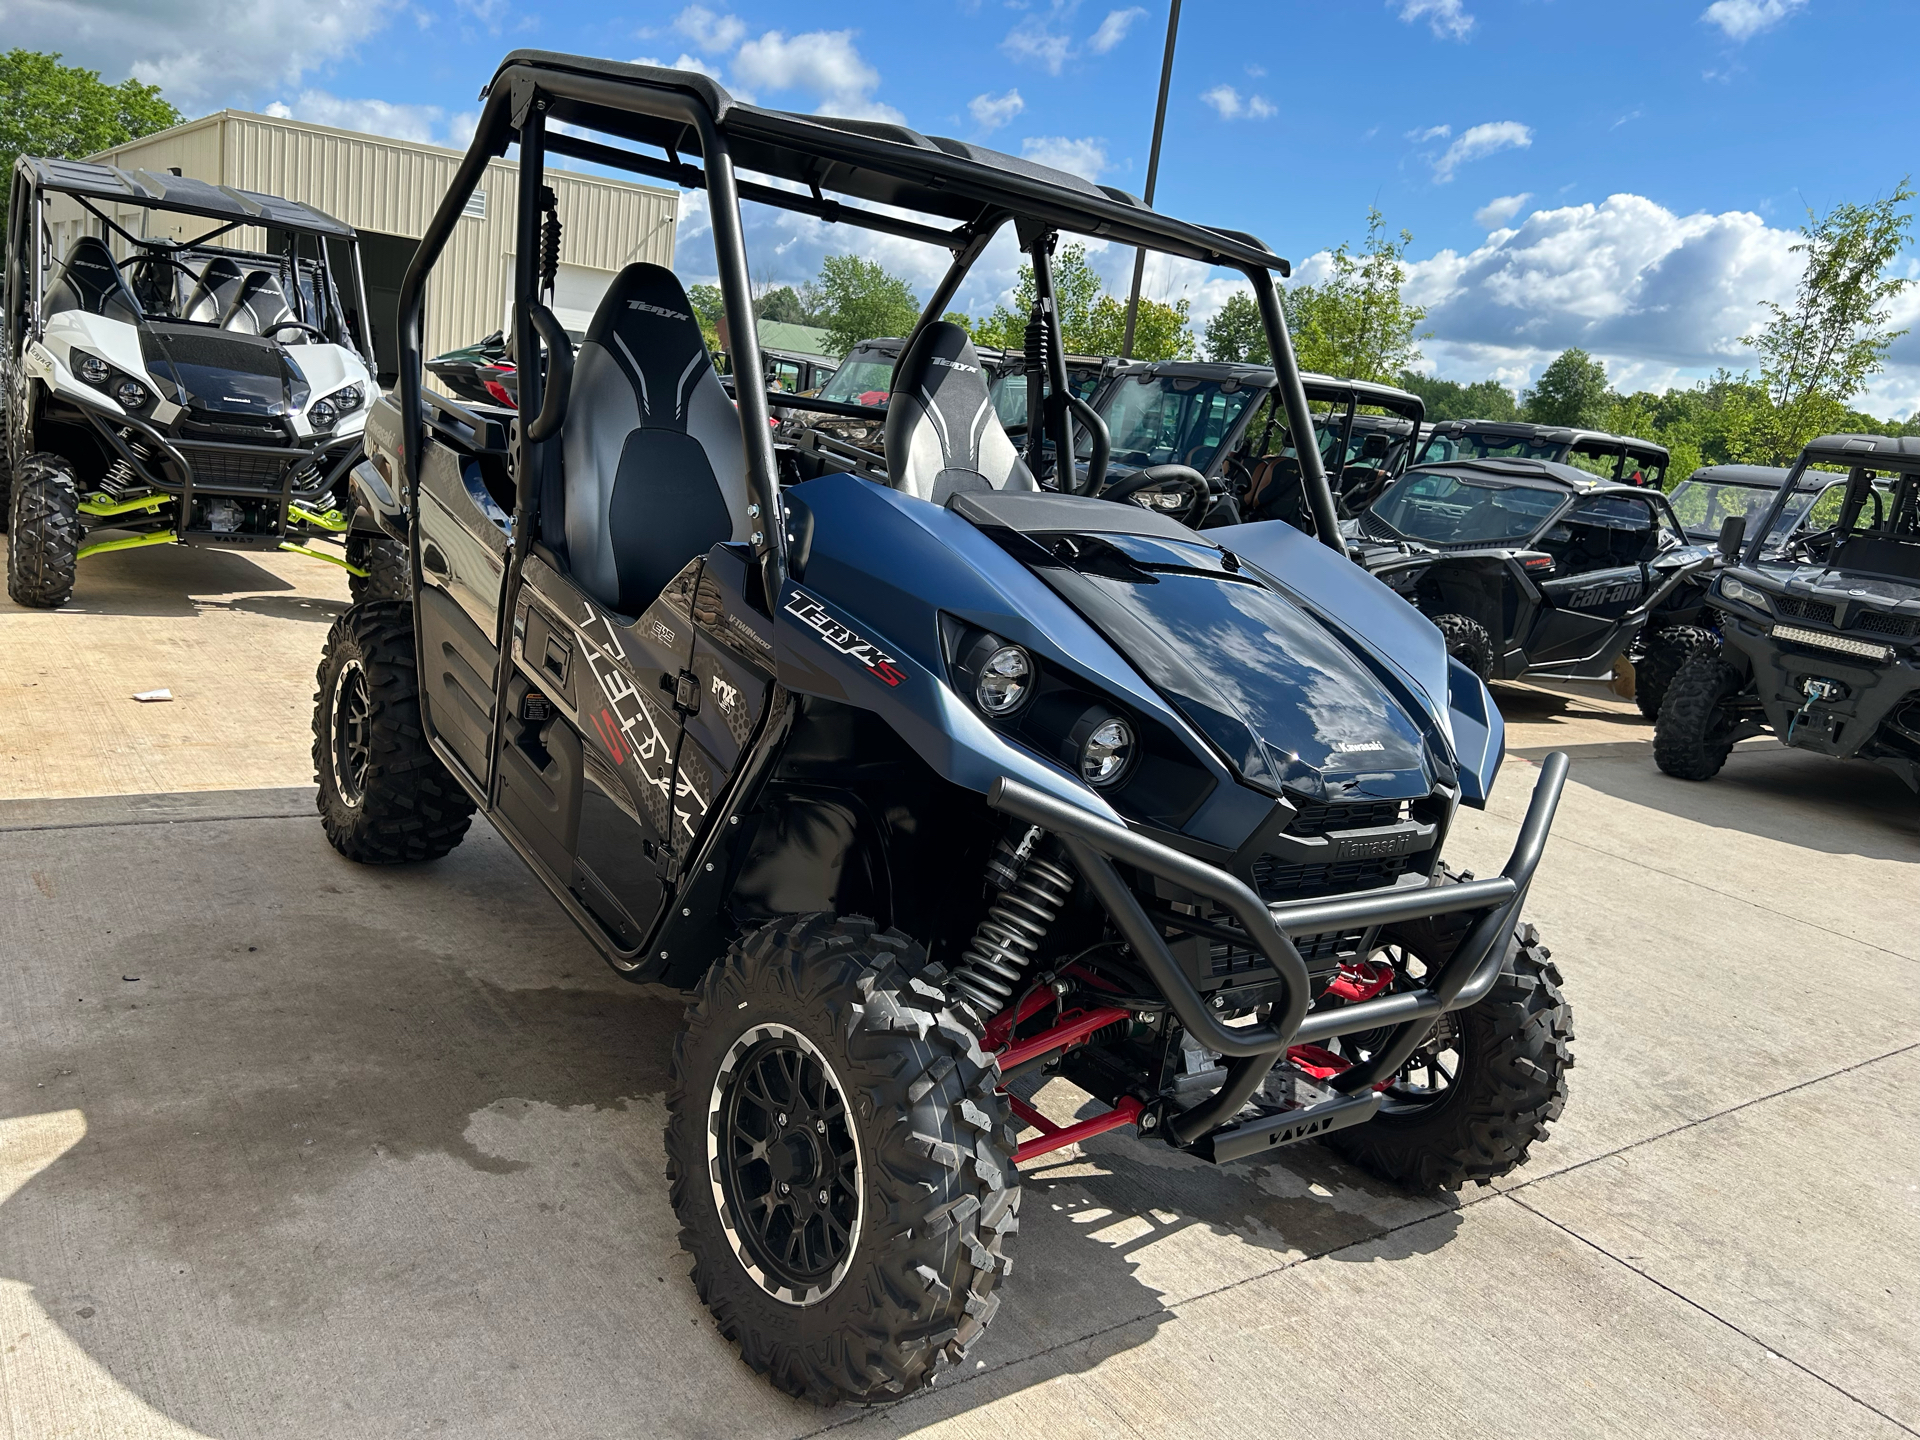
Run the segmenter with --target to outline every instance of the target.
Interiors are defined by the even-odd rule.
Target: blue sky
[[[1411,294],[1431,307],[1428,368],[1454,378],[1524,382],[1568,343],[1604,356],[1618,383],[1660,387],[1751,362],[1736,338],[1754,327],[1761,299],[1788,298],[1799,263],[1787,252],[1805,210],[1883,194],[1912,168],[1919,128],[1899,87],[1846,85],[1864,59],[1920,54],[1920,6],[1909,0],[1617,0],[1604,6],[1561,0],[1259,0],[1247,5],[1191,0],[1183,15],[1157,205],[1196,220],[1254,230],[1311,279],[1329,246],[1360,237],[1370,203],[1413,232]],[[755,3],[565,5],[464,0],[149,0],[131,17],[117,0],[0,0],[9,43],[64,50],[71,61],[160,81],[189,114],[228,105],[442,142],[463,140],[479,87],[507,49],[529,46],[706,68],[762,105],[886,117],[1060,163],[1138,192],[1143,185],[1166,7],[1099,0],[982,0],[847,7]],[[874,253],[924,285],[942,261],[922,247],[762,214],[757,225],[756,279],[802,280],[835,248]],[[1231,278],[1171,263],[1150,269],[1149,290],[1210,314],[1232,289]],[[1908,336],[1868,401],[1877,412],[1900,416],[1920,405],[1920,335]],[[990,253],[965,302],[985,309],[1011,281],[1017,256]],[[682,229],[683,269],[701,271],[698,203]],[[1120,284],[1131,255],[1107,250],[1094,260]],[[1901,301],[1899,320],[1920,330],[1920,286]]]

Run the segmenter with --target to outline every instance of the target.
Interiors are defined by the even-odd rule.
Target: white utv
[[[405,555],[378,533],[354,534],[346,488],[376,385],[358,254],[353,228],[304,205],[187,178],[65,160],[21,157],[14,168],[8,218],[4,336],[5,448],[0,460],[0,507],[8,532],[8,593],[18,604],[53,609],[71,598],[78,562],[102,551],[174,543],[243,550],[291,550],[347,567],[355,599],[406,597]]]

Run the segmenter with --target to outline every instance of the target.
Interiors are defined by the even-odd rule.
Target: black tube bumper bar
[[[1569,757],[1557,751],[1546,758],[1510,857],[1500,876],[1477,881],[1270,906],[1235,876],[1008,777],[997,779],[986,798],[992,807],[1057,835],[1137,959],[1145,966],[1183,1026],[1200,1044],[1235,1060],[1218,1095],[1173,1120],[1167,1133],[1189,1145],[1232,1121],[1288,1046],[1383,1027],[1394,1027],[1393,1038],[1368,1060],[1340,1074],[1332,1083],[1343,1099],[1233,1131],[1235,1155],[1282,1142],[1278,1136],[1321,1109],[1337,1122],[1306,1133],[1362,1122],[1373,1110],[1357,1103],[1372,1095],[1370,1086],[1396,1072],[1442,1013],[1476,1004],[1495,983],[1564,787]],[[1228,1027],[1214,1015],[1172,955],[1160,929],[1113,865],[1118,860],[1211,900],[1228,910],[1285,985],[1286,999],[1266,1026]],[[1450,958],[1424,987],[1307,1015],[1311,980],[1291,937],[1462,912],[1477,912],[1477,919]],[[1215,1137],[1215,1158],[1231,1158],[1219,1151],[1226,1137]]]

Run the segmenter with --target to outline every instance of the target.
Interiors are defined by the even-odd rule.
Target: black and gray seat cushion
[[[96,236],[81,236],[72,245],[65,261],[48,290],[46,312],[49,316],[66,311],[82,311],[133,324],[140,318],[132,296],[108,246]]]
[[[737,411],[720,384],[684,289],[670,270],[639,262],[623,269],[607,292],[577,353],[562,439],[565,529],[569,566],[575,582],[608,607],[625,615],[639,615],[684,566],[719,542],[749,538],[744,448]]]
[[[897,362],[884,431],[887,472],[893,488],[940,505],[955,493],[1038,488],[990,403],[988,381],[966,331],[948,322],[929,324]]]
[[[184,312],[187,319],[195,322],[219,325],[224,323],[246,278],[246,274],[235,260],[222,254],[208,261],[190,295]]]

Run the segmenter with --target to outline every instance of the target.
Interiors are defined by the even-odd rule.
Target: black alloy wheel
[[[341,802],[348,807],[357,809],[364,803],[369,769],[372,761],[372,731],[371,704],[365,668],[358,656],[343,663],[334,685],[331,724],[334,783]]]
[[[827,1061],[805,1036],[782,1024],[759,1025],[736,1041],[717,1075],[710,1103],[709,1161],[723,1226],[742,1266],[767,1293],[792,1304],[811,1304],[832,1293],[843,1278],[859,1238],[862,1216],[860,1155],[844,1092]]]

